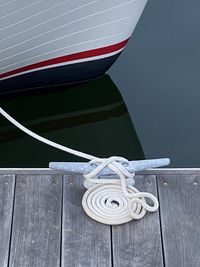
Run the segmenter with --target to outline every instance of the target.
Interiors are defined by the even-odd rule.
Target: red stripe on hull
[[[75,53],[70,55],[63,56],[51,59],[36,63],[26,66],[20,68],[1,74],[0,73],[0,78],[4,78],[24,72],[40,68],[63,63],[72,61],[77,60],[94,57],[108,54],[114,52],[115,52],[125,47],[125,46],[128,42],[129,38],[119,43],[112,45],[87,51]]]

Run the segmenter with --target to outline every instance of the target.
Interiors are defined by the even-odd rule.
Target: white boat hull
[[[91,79],[103,74],[112,65],[126,45],[139,19],[146,4],[147,0],[49,0],[22,0],[18,1],[14,0],[0,1],[0,90],[14,90],[32,87],[45,86],[53,84],[77,82],[83,80]]]

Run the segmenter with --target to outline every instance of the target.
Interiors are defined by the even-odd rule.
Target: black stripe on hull
[[[76,83],[88,80],[93,79],[104,74],[113,64],[117,59],[121,53],[116,54],[116,55],[101,59],[78,63],[57,67],[36,71],[0,81],[0,93],[12,92],[15,91],[36,88],[42,87],[46,87],[58,85]]]

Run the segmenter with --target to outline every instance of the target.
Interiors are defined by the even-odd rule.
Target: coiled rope
[[[158,201],[156,197],[149,193],[140,192],[133,186],[127,183],[128,178],[133,180],[132,184],[134,184],[134,179],[135,173],[128,172],[125,166],[127,167],[129,163],[125,158],[119,157],[111,157],[106,159],[96,159],[91,161],[90,164],[97,166],[88,174],[84,174],[84,177],[90,186],[84,195],[82,200],[82,204],[85,211],[89,216],[95,220],[105,224],[113,225],[117,225],[125,223],[130,221],[134,219],[138,220],[144,217],[147,211],[151,212],[155,212],[158,208]],[[98,175],[106,166],[119,176],[119,180],[103,179],[98,179]],[[153,202],[152,206],[146,203],[145,198],[149,198]]]
[[[149,193],[139,191],[133,186],[135,173],[133,172],[129,172],[126,168],[130,162],[127,159],[120,157],[100,158],[72,149],[49,140],[31,131],[18,122],[7,113],[0,107],[0,113],[8,120],[18,128],[30,136],[48,145],[63,151],[86,159],[90,161],[89,164],[96,167],[91,172],[83,174],[85,180],[85,184],[89,184],[88,189],[85,193],[82,200],[82,205],[87,215],[97,221],[105,224],[114,225],[122,224],[130,221],[134,219],[138,220],[144,217],[147,211],[154,212],[158,209],[159,204],[157,198],[153,195]],[[104,168],[106,167],[113,171],[120,179],[99,179],[99,175]],[[152,201],[152,205],[147,204],[146,198]],[[132,179],[132,183],[128,182]]]

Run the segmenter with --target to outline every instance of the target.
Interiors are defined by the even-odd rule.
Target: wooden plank
[[[44,175],[31,176],[19,175],[17,177],[16,184],[15,201],[13,223],[10,258],[10,267],[20,266],[27,267],[56,267],[60,266],[60,254],[61,232],[61,216],[62,194],[62,176],[42,176]]]
[[[15,176],[13,175],[0,175],[0,260],[1,264],[0,265],[3,267],[7,267],[8,263],[9,250],[10,240],[11,231],[12,219],[13,204],[14,194]]]
[[[45,175],[57,175],[59,174],[64,175],[62,174],[69,175],[73,175],[67,172],[54,170],[49,168],[0,168],[0,176],[1,174],[3,175],[7,174],[11,175],[11,174],[15,175],[19,174],[36,175],[40,174]],[[171,174],[174,175],[174,174],[183,175],[199,174],[200,176],[200,168],[165,168],[160,169],[158,168],[156,169],[151,169],[139,172],[137,173],[140,175],[162,175],[166,174],[167,175]]]
[[[161,207],[161,217],[163,240],[164,254],[166,267],[171,266],[179,266],[186,267],[190,266],[195,267],[200,267],[200,211],[200,175],[169,175],[158,177],[158,184]]]
[[[64,190],[63,194],[64,198],[63,205],[63,234],[62,241],[63,239],[62,260],[62,267],[71,266],[83,266],[92,267],[96,266],[103,267],[107,267],[111,266],[111,244],[110,227],[96,222],[88,217],[84,212],[81,204],[83,193],[84,195],[85,190],[83,186],[83,176],[65,176],[64,181]]]
[[[199,174],[200,176],[200,168],[165,168],[156,169],[151,169],[142,171],[137,174],[144,175],[171,175],[169,174],[176,175],[174,174],[181,175],[188,175]]]
[[[3,175],[7,174],[12,175],[10,174],[17,175],[41,175],[39,174],[46,175],[56,175],[61,174],[62,176],[63,172],[61,171],[59,171],[53,170],[49,168],[0,168],[0,175],[3,174]]]
[[[154,213],[148,213],[142,220],[129,222],[130,223],[119,226],[112,226],[113,246],[113,262],[115,267],[120,267],[122,266],[133,267],[156,266],[163,267],[163,259],[161,238],[160,231],[159,212]],[[152,176],[137,176],[135,187],[141,191],[150,192],[157,196],[156,181],[156,177],[151,175]]]

